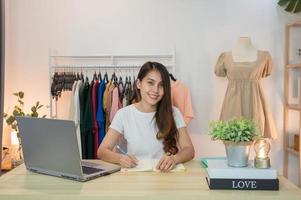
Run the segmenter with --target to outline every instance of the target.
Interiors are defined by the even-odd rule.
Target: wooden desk
[[[131,199],[129,200],[138,199],[150,199],[154,200],[161,199],[175,199],[187,200],[191,199],[206,200],[224,199],[235,200],[248,200],[250,199],[263,200],[267,199],[274,200],[282,199],[287,200],[301,200],[301,190],[286,179],[280,176],[280,191],[254,191],[220,190],[209,190],[205,178],[205,171],[197,161],[191,161],[185,164],[186,172],[165,173],[145,172],[124,173],[120,172],[103,177],[98,178],[84,183],[33,173],[26,170],[24,164],[20,166],[0,177],[0,200],[10,199],[14,200],[19,199],[33,199],[37,200],[50,199],[82,199],[86,200],[91,199]]]

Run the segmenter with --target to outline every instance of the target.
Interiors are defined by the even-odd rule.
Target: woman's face
[[[156,70],[152,70],[141,80],[137,79],[137,88],[140,89],[141,99],[143,101],[153,106],[155,106],[162,98],[164,94],[163,84],[162,79],[160,73]]]

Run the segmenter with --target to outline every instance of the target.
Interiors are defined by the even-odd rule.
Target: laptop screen
[[[40,118],[22,117],[17,117],[17,121],[20,133],[26,167],[30,169],[40,169],[63,173],[80,175],[82,174],[80,154],[76,134],[75,126],[73,121]]]

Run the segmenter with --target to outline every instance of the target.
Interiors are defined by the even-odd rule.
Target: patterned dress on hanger
[[[215,68],[215,75],[228,78],[228,85],[224,100],[220,117],[220,120],[228,120],[237,117],[243,116],[247,118],[252,119],[257,123],[263,136],[267,138],[276,139],[278,135],[271,113],[266,103],[262,88],[260,84],[260,79],[269,76],[271,73],[272,65],[270,53],[266,51],[258,51],[257,60],[253,62],[234,62],[231,52],[225,52],[220,55]]]

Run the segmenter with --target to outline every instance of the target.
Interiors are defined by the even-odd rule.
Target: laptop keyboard
[[[86,166],[82,166],[83,173],[86,174],[92,174],[98,172],[104,171],[104,169],[95,168]]]

